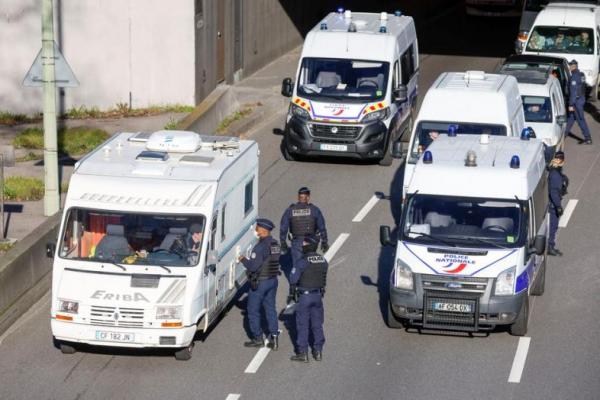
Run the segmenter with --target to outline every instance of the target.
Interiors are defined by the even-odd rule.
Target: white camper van
[[[419,57],[415,25],[413,19],[398,12],[393,15],[385,13],[354,13],[349,10],[340,10],[336,13],[331,13],[309,32],[305,40],[297,73],[296,84],[289,78],[283,79],[282,94],[291,98],[282,147],[286,159],[292,160],[298,155],[306,156],[325,155],[377,160],[383,165],[391,165],[393,143],[401,139],[405,130],[409,133],[412,116],[417,100]]]
[[[404,194],[409,184],[419,157],[435,138],[442,134],[453,133],[460,135],[473,135],[488,134],[494,136],[520,136],[525,124],[521,96],[519,92],[517,80],[511,76],[484,73],[483,71],[468,71],[463,73],[446,72],[441,74],[426,93],[414,124],[407,155],[404,178]]]
[[[470,331],[491,330],[500,325],[510,325],[510,333],[523,336],[527,331],[530,295],[541,295],[544,291],[547,235],[549,219],[547,214],[548,200],[547,177],[541,141],[482,135],[481,136],[441,137],[428,148],[418,163],[404,204],[397,241],[390,239],[390,227],[381,227],[381,241],[383,245],[397,244],[394,266],[391,276],[388,324],[395,329],[407,323],[427,328]]]
[[[243,266],[236,261],[239,254],[248,254],[255,242],[253,227],[257,216],[258,148],[256,142],[234,138],[203,136],[187,131],[161,131],[153,133],[119,133],[76,164],[70,184],[55,252],[49,244],[49,254],[54,256],[51,316],[52,334],[63,352],[75,352],[74,342],[103,346],[174,348],[178,359],[190,359],[195,332],[206,331],[246,280]]]

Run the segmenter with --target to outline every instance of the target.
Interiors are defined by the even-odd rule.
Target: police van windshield
[[[342,59],[310,58],[303,58],[298,81],[298,95],[306,98],[324,101],[375,101],[384,99],[386,92],[389,68],[389,63],[383,62],[366,61]]]
[[[61,258],[85,261],[103,261],[127,265],[192,266],[198,264],[205,225],[205,216],[196,215],[149,214],[128,212],[105,211],[77,208],[70,208],[65,223],[58,253]]]
[[[480,135],[484,133],[496,136],[507,136],[506,127],[502,125],[457,122],[456,122],[419,121],[415,133],[415,137],[408,161],[410,163],[416,163],[419,157],[432,142],[441,134],[447,134],[450,129],[454,129],[457,134],[465,135],[466,134]]]
[[[402,232],[403,240],[411,242],[455,246],[478,247],[515,247],[520,246],[524,236],[522,218],[523,210],[521,204],[515,200],[478,199],[416,194],[410,198],[403,217],[403,228]]]
[[[522,96],[523,106],[525,118],[525,121],[529,122],[552,123],[552,109],[551,102],[549,97],[527,96]]]
[[[540,52],[580,54],[594,54],[594,37],[593,30],[589,28],[567,27],[543,26],[536,26],[530,34],[526,49],[529,51]]]

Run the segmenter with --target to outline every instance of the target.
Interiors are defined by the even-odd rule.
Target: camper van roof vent
[[[148,139],[146,145],[147,150],[154,151],[161,151],[177,153],[192,153],[196,151],[200,148],[202,141],[200,137],[197,133],[188,131],[163,130],[153,133]]]
[[[483,71],[466,71],[464,75],[464,80],[468,81],[479,80],[485,80],[485,72]]]
[[[136,156],[136,160],[145,161],[167,161],[169,157],[168,153],[164,152],[156,151],[143,151]]]
[[[128,139],[128,141],[133,142],[138,142],[143,143],[147,142],[149,138],[151,135],[151,133],[145,132],[138,132],[136,133]]]

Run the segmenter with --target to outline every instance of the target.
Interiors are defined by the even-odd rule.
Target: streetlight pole
[[[45,182],[44,205],[44,215],[51,216],[59,211],[60,205],[58,174],[57,133],[56,106],[55,64],[54,45],[53,10],[53,0],[42,0],[42,47],[43,91],[43,119],[44,141],[44,162]]]

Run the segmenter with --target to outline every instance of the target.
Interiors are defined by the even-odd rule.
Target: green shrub
[[[58,132],[57,143],[59,153],[74,156],[84,154],[92,150],[109,138],[109,134],[103,130],[95,128],[78,127],[74,128],[69,128]],[[18,134],[13,141],[13,145],[17,148],[38,149],[43,149],[43,131],[39,128],[30,128]]]
[[[21,132],[17,135],[13,141],[14,148],[40,149],[44,148],[43,132],[41,128],[30,128]]]
[[[29,177],[15,176],[5,178],[4,183],[4,194],[6,200],[19,201],[41,200],[44,195],[44,185],[41,179]]]

